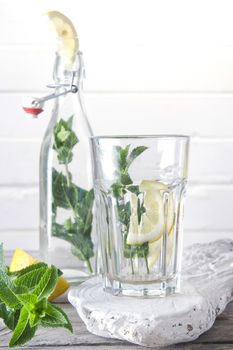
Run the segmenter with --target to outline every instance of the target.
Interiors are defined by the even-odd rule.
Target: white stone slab
[[[80,316],[85,323],[89,331],[100,336],[125,340],[137,344],[151,347],[162,346],[191,341],[197,338],[212,326],[217,316],[224,310],[226,305],[232,300],[233,282],[233,240],[220,240],[205,244],[196,244],[185,249],[183,261],[183,273],[181,293],[164,298],[146,299],[113,296],[103,291],[100,277],[93,278],[69,292],[69,300],[77,310]]]

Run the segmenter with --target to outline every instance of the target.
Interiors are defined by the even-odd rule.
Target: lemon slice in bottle
[[[67,63],[73,63],[75,56],[78,51],[79,47],[79,42],[78,38],[77,33],[73,24],[70,19],[63,14],[57,11],[51,11],[44,14],[50,19],[57,34],[58,42],[59,45],[58,50],[59,54],[65,59]]]

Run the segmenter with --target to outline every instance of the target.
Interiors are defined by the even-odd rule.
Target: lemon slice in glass
[[[136,235],[138,235],[138,216],[133,214],[132,216],[131,214],[130,221],[129,232],[132,232]],[[127,244],[131,244],[129,243],[128,242],[128,238],[127,240]]]
[[[173,195],[172,193],[169,194],[168,205],[168,216],[166,222],[168,234],[167,247],[167,265],[170,261],[171,257],[173,253],[174,239],[173,231],[175,220],[175,205]],[[150,268],[154,266],[157,262],[160,256],[161,252],[162,237],[160,237],[157,241],[153,242],[149,242],[149,250],[147,259],[148,261],[148,267]]]
[[[147,258],[148,264],[149,269],[150,269],[156,264],[160,257],[161,252],[161,248],[162,240],[161,238],[155,242],[149,243],[149,250]],[[167,251],[166,262],[168,265],[170,261],[173,253],[174,243],[174,236],[172,231],[171,234],[169,234],[167,242]]]
[[[136,194],[132,193],[130,197],[130,202],[131,214],[136,215],[137,215],[138,209],[138,198]]]
[[[78,51],[79,47],[79,42],[78,38],[77,33],[73,24],[68,17],[67,17],[63,14],[57,11],[51,11],[44,14],[48,16],[48,17],[52,23],[55,30],[57,34],[58,42],[59,45],[58,50],[59,54],[65,59],[67,63],[73,63],[75,56]]]
[[[155,191],[153,190],[151,194],[150,191],[145,193],[144,198],[145,196],[144,203],[146,211],[141,216],[140,224],[138,224],[137,206],[137,202],[132,194],[130,199],[131,207],[131,216],[130,223],[129,232],[127,236],[127,244],[132,245],[140,245],[146,242],[151,242],[156,240],[160,238],[163,233],[164,229],[164,210],[162,197],[159,191]]]
[[[149,249],[147,257],[147,261],[149,269],[151,269],[159,259],[160,258],[161,250],[161,238],[151,243],[149,243]]]
[[[168,189],[168,186],[165,184],[159,181],[155,180],[143,180],[139,186],[139,190],[142,192],[146,192],[150,190],[162,190],[164,191]]]

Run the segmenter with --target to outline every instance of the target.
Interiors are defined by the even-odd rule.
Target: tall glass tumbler
[[[101,249],[104,289],[115,295],[142,296],[165,296],[179,291],[182,248],[182,236],[184,197],[186,188],[189,141],[189,137],[181,135],[154,135],[152,136],[107,136],[93,137],[91,141],[93,150],[94,174],[94,185],[96,201],[96,214],[99,238]]]

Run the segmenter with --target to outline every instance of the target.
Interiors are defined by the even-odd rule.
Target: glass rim
[[[92,136],[89,138],[93,140],[104,139],[127,139],[183,139],[190,140],[190,136],[189,135],[177,134],[148,134],[144,135],[106,135]]]
[[[83,51],[78,50],[77,52],[76,50],[75,56],[83,56]],[[61,56],[61,55],[58,50],[55,52],[56,57],[57,56]]]

